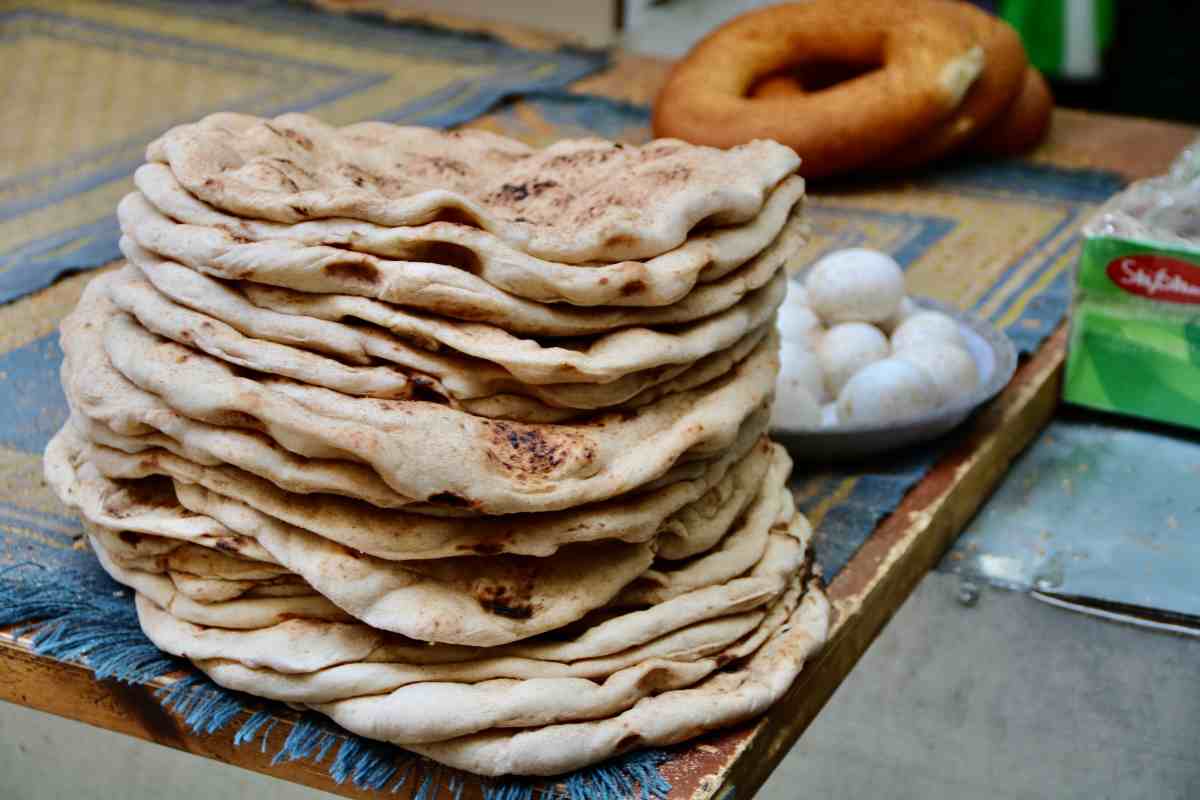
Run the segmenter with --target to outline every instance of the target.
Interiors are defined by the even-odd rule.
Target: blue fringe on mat
[[[264,701],[220,687],[179,659],[159,651],[141,631],[130,591],[104,578],[28,563],[0,570],[0,625],[23,625],[20,633],[34,632],[33,646],[36,653],[61,660],[84,662],[99,678],[139,685],[178,671],[188,675],[155,692],[164,706],[180,716],[191,730],[210,735],[225,729],[244,712],[252,712],[232,734],[235,746],[251,745],[261,737],[260,749],[266,753],[271,730],[278,720]],[[351,735],[320,715],[306,712],[298,719],[272,759],[272,765],[304,759],[320,764],[329,759],[328,772],[338,784],[349,781],[361,789],[396,792],[414,784],[413,800],[434,800],[444,789],[448,797],[459,800],[468,781],[481,781],[484,800],[533,800],[537,798],[562,798],[566,800],[663,800],[671,787],[657,768],[669,755],[663,750],[638,751],[555,779],[485,779],[447,768],[392,746]]]

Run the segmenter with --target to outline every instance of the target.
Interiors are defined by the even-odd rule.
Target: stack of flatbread
[[[803,188],[792,151],[768,141],[722,151],[665,139],[634,147],[597,140],[564,141],[541,151],[495,135],[365,123],[336,129],[299,114],[265,119],[221,113],[171,130],[153,144],[119,213],[127,265],[93,280],[62,328],[63,382],[73,416],[46,451],[47,480],[83,518],[91,545],[108,574],[135,591],[141,625],[157,647],[190,660],[220,685],[322,712],[347,729],[480,774],[558,774],[640,746],[671,744],[756,715],[781,695],[826,634],[829,609],[809,560],[810,528],[788,491],[789,457],[765,438],[778,364],[774,318],[785,292],[784,264],[800,243]]]

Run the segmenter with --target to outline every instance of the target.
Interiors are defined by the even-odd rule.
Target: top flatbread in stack
[[[218,265],[251,262],[256,252],[266,256],[287,252],[298,263],[305,251],[311,259],[330,254],[324,248],[350,248],[362,255],[378,257],[355,262],[375,267],[382,263],[396,275],[426,276],[460,288],[476,285],[463,271],[517,297],[543,302],[566,302],[586,306],[656,306],[676,303],[699,284],[712,283],[752,262],[789,224],[795,225],[805,185],[801,179],[789,176],[770,192],[757,216],[742,224],[711,228],[692,235],[677,247],[641,260],[614,260],[611,255],[582,265],[541,258],[522,250],[487,230],[447,221],[393,228],[350,219],[328,219],[290,224],[234,216],[198,200],[183,189],[167,165],[151,163],[138,168],[134,179],[149,208],[129,207],[127,213],[143,215],[141,236],[159,238],[190,231],[203,239],[188,246],[220,248]]]
[[[289,223],[332,218],[359,220],[391,227],[421,225],[449,217],[491,233],[526,253],[571,264],[654,257],[682,245],[696,224],[734,225],[752,220],[761,211],[768,192],[796,170],[800,160],[788,147],[761,140],[726,152],[666,139],[635,147],[596,139],[566,140],[540,151],[485,131],[441,131],[368,122],[337,129],[298,113],[269,120],[226,113],[174,128],[148,147],[148,161],[167,164],[178,181],[194,195],[218,209],[247,218]]]
[[[142,626],[158,647],[191,660],[221,685],[321,711],[354,733],[406,746],[441,762],[487,774],[557,774],[644,744],[669,744],[754,715],[779,696],[826,634],[829,612],[809,557],[811,531],[785,487],[792,462],[764,437],[778,364],[774,318],[786,289],[785,265],[803,239],[803,186],[792,151],[767,141],[724,152],[663,139],[640,147],[580,139],[537,151],[498,136],[365,123],[338,129],[297,114],[271,119],[219,114],[170,130],[154,143],[118,211],[127,265],[94,280],[62,327],[63,383],[73,416],[46,451],[46,478],[65,503],[79,511],[101,566],[135,591]]]

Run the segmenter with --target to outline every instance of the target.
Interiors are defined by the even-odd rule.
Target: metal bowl
[[[772,436],[787,448],[795,459],[807,461],[847,460],[891,451],[939,437],[954,429],[981,405],[995,397],[1011,380],[1017,365],[1017,350],[1006,335],[983,319],[931,298],[911,297],[920,309],[940,311],[957,320],[980,375],[980,386],[971,394],[923,415],[906,420],[881,424],[832,425],[816,429],[772,428]]]

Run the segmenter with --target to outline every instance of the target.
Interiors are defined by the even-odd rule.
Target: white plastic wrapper
[[[1173,164],[1168,174],[1168,179],[1177,184],[1185,184],[1194,182],[1200,175],[1200,137],[1196,138],[1180,155]]]
[[[1085,228],[1085,235],[1130,238],[1194,247],[1200,244],[1200,137],[1182,152],[1166,175],[1134,183],[1109,201]]]

